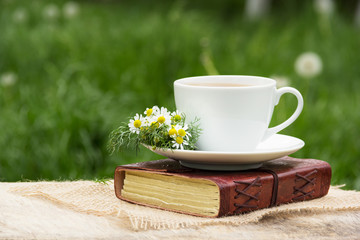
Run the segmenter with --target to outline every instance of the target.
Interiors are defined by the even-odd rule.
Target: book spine
[[[217,181],[220,191],[220,207],[218,217],[225,216],[234,215],[259,209],[271,207],[287,203],[302,201],[321,197],[327,194],[330,186],[331,172],[330,164],[317,167],[297,169],[293,171],[276,172],[271,170],[262,169],[254,173],[242,176],[238,179],[235,178],[224,181]]]
[[[304,201],[321,197],[327,194],[330,186],[331,174],[331,168],[324,165],[324,166],[316,168],[308,168],[296,171],[290,175],[290,173],[283,173],[279,174],[280,181],[277,200],[277,205],[284,203]]]
[[[238,177],[228,179],[218,182],[214,181],[218,184],[220,191],[220,208],[219,212],[218,217],[231,215],[235,215],[244,212],[248,212],[254,210],[268,207],[271,203],[272,190],[273,184],[273,179],[271,175],[265,172],[259,172],[255,175],[252,173],[246,173]]]

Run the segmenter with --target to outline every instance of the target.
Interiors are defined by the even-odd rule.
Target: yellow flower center
[[[170,136],[178,134],[177,133],[177,132],[175,128],[171,128],[169,131],[169,134]]]
[[[134,123],[133,123],[135,128],[139,128],[141,125],[141,121],[139,120],[135,120]]]
[[[182,129],[179,129],[178,132],[179,135],[183,137],[186,135],[186,131]]]
[[[179,144],[182,144],[183,142],[183,138],[179,136],[176,138],[176,142]]]
[[[154,109],[149,109],[146,111],[146,115],[149,116],[152,114],[153,110]]]
[[[181,116],[177,114],[177,115],[174,116],[174,120],[177,122],[181,120]]]
[[[161,122],[161,124],[165,122],[165,117],[164,116],[160,116],[157,120],[160,124]]]

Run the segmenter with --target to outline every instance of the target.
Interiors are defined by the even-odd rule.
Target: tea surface
[[[220,83],[186,83],[186,85],[197,86],[214,87],[248,87],[253,85],[248,85],[236,83],[222,83],[218,82]]]

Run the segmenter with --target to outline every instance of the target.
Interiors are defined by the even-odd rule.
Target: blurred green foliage
[[[299,119],[282,133],[301,138],[306,142],[306,147],[291,156],[321,159],[329,162],[333,169],[332,184],[347,184],[347,188],[360,189],[360,66],[360,30],[353,24],[350,9],[338,3],[338,9],[344,9],[327,17],[321,16],[315,12],[311,1],[275,1],[269,13],[258,21],[249,21],[244,16],[244,1],[192,2],[188,1],[77,1],[77,13],[66,17],[65,1],[39,1],[1,0],[0,8],[0,76],[9,73],[13,74],[13,81],[1,81],[0,90],[0,181],[13,181],[31,179],[90,179],[112,177],[115,165],[160,158],[146,149],[139,152],[130,151],[109,155],[106,146],[109,133],[123,121],[153,105],[165,106],[174,111],[174,104],[172,82],[178,78],[216,73],[236,75],[285,76],[291,86],[296,88],[304,95],[305,107]],[[299,76],[294,69],[295,60],[301,54],[308,51],[316,52],[323,61],[323,71],[317,76],[310,79]],[[278,124],[290,116],[296,105],[296,100],[291,96],[284,96],[275,110],[271,126]]]

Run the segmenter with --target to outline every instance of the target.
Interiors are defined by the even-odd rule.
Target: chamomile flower
[[[173,143],[172,147],[178,149],[184,150],[184,146],[188,145],[188,142],[181,137],[182,136],[178,136],[171,142]]]
[[[189,140],[189,137],[191,137],[191,134],[187,131],[188,129],[188,125],[186,123],[182,126],[183,125],[175,125],[174,128],[177,132],[177,136],[179,136],[187,140]]]
[[[141,127],[147,127],[151,126],[152,121],[153,123],[152,119],[146,116],[144,117],[143,118],[143,119]]]
[[[158,115],[160,112],[160,108],[159,107],[155,105],[155,106],[152,107],[153,112],[151,113],[154,115]]]
[[[176,130],[174,125],[168,127],[168,132],[169,136],[174,138],[175,137],[176,137],[178,133],[177,130]]]
[[[178,110],[175,111],[171,113],[171,114],[173,122],[180,122],[182,118],[181,115],[183,114]]]
[[[111,134],[111,147],[113,151],[119,148],[134,146],[138,147],[139,144],[143,144],[147,146],[151,146],[153,148],[162,148],[195,150],[196,148],[195,144],[200,134],[201,130],[196,121],[189,123],[189,125],[185,124],[186,116],[178,111],[170,112],[167,108],[154,106],[151,108],[146,108],[143,114],[137,114],[126,123],[114,130]],[[178,118],[175,121],[174,117]]]
[[[156,116],[153,116],[149,117],[145,117],[146,120],[145,123],[147,126],[154,126],[159,127],[160,125],[161,124],[157,121],[158,117]]]
[[[154,111],[153,108],[146,108],[146,111],[145,109],[144,114],[148,117],[152,116]]]
[[[143,122],[144,120],[142,115],[136,114],[134,117],[134,119],[131,119],[128,125],[131,132],[134,133],[139,134],[140,131],[142,126],[143,126]]]
[[[154,115],[153,112],[154,114],[153,108],[146,108],[146,110],[144,112],[145,116],[143,120],[144,120],[143,122],[143,126],[149,127],[150,126],[152,125],[150,124],[157,120],[154,119]]]
[[[168,112],[167,108],[161,107],[160,111],[155,115],[156,119],[156,122],[160,124],[161,125],[165,124],[166,125],[171,125],[171,115],[169,111]]]

